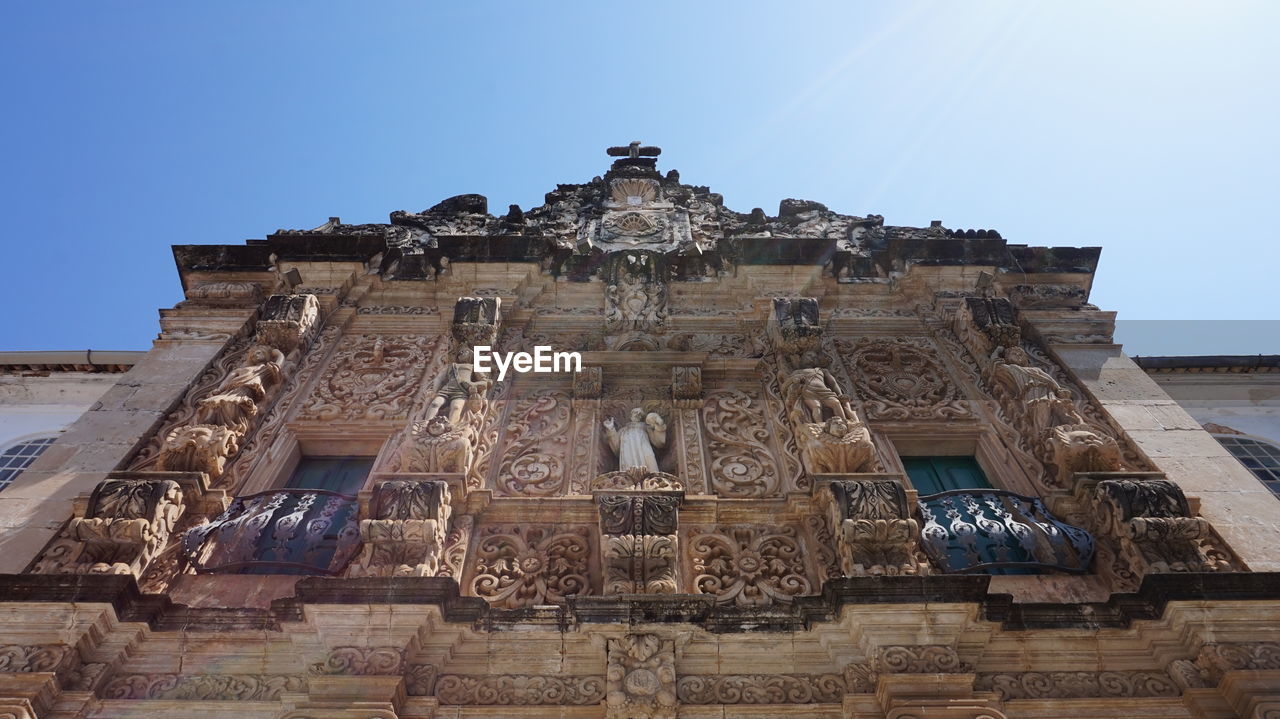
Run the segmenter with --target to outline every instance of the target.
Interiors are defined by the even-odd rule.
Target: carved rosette
[[[73,518],[64,533],[47,548],[35,565],[34,573],[111,574],[131,574],[139,577],[150,562],[165,546],[185,508],[185,499],[179,483],[169,480],[109,479],[100,483],[91,494],[84,517]]]
[[[931,567],[920,550],[920,524],[912,518],[905,491],[900,483],[892,480],[834,481],[828,485],[829,495],[823,498],[830,520],[836,529],[837,551],[843,576],[927,575]]]
[[[374,488],[368,507],[368,518],[360,521],[359,530],[363,546],[362,552],[349,570],[349,576],[436,576],[441,568],[447,527],[451,512],[448,487],[443,481],[412,481],[396,480],[382,482]]]
[[[593,594],[591,573],[592,537],[596,533],[587,527],[565,528],[541,525],[489,525],[481,528],[475,551],[473,576],[470,585],[473,594],[483,598],[496,608],[511,609],[563,603],[567,596]]]
[[[677,696],[674,641],[651,634],[628,634],[620,638],[608,639],[607,653],[605,719],[675,719],[677,712]]]
[[[714,595],[717,603],[748,607],[757,607],[791,603],[795,597],[812,593],[812,586],[804,560],[804,553],[798,533],[794,528],[769,525],[743,525],[716,526],[712,531],[696,528],[689,532],[687,549],[693,574],[692,587],[698,593]]]
[[[1118,542],[1121,559],[1138,573],[1197,572],[1236,571],[1231,554],[1205,519],[1192,516],[1185,496],[1178,484],[1162,479],[1109,479],[1098,482],[1091,492],[1082,486],[1081,491],[1091,502],[1095,533]]]

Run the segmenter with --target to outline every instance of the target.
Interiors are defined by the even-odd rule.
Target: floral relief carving
[[[628,634],[620,638],[607,640],[606,698],[606,719],[675,719],[677,707],[674,641],[654,634]]]
[[[1210,688],[1217,686],[1229,671],[1255,671],[1280,670],[1280,642],[1226,643],[1211,642],[1203,645],[1194,660],[1176,660],[1170,663],[1169,672],[1177,684],[1185,689]]]
[[[605,681],[599,676],[576,677],[515,675],[493,676],[475,676],[449,674],[440,676],[436,683],[435,696],[442,705],[563,705],[578,706],[599,704],[605,697]]]
[[[300,419],[324,421],[343,420],[407,420],[421,380],[423,368],[430,365],[430,359],[440,341],[440,337],[404,336],[382,336],[366,334],[347,338],[332,360],[300,414]]]
[[[75,661],[76,657],[71,647],[63,645],[0,645],[0,673],[59,672]]]
[[[83,517],[75,517],[41,555],[32,571],[43,574],[130,574],[139,577],[149,564],[164,548],[187,507],[181,486],[170,480],[107,479],[99,483],[92,493]]]
[[[465,563],[466,555],[475,521],[474,515],[454,516],[444,542],[440,567],[435,576],[450,577],[461,584]]]
[[[587,527],[567,528],[544,526],[491,525],[482,527],[475,551],[474,574],[471,583],[472,592],[496,607],[510,609],[563,602],[566,596],[593,593],[590,567],[593,531]]]
[[[500,468],[497,479],[497,488],[501,494],[516,496],[549,496],[561,493],[565,483],[571,401],[566,392],[546,391],[516,401],[506,428],[503,451],[506,458]]]
[[[804,704],[841,702],[846,691],[845,678],[838,674],[740,675],[693,675],[681,677],[678,682],[678,697],[682,703],[695,705],[718,704]]]
[[[430,664],[413,664],[405,671],[405,679],[406,693],[410,696],[430,696],[434,694],[439,671],[437,666]]]
[[[972,413],[958,388],[952,381],[938,359],[938,349],[927,338],[864,338],[854,342],[837,338],[836,345],[840,354],[845,360],[869,418],[873,420],[950,419],[971,417]]]
[[[793,528],[768,525],[731,525],[717,527],[710,531],[696,528],[689,532],[688,549],[693,575],[692,587],[699,593],[715,595],[717,603],[748,607],[791,603],[795,597],[812,593],[812,585],[805,566],[804,554],[797,531]]]
[[[768,446],[769,433],[762,416],[763,406],[758,392],[748,392],[736,389],[719,389],[708,393],[702,412],[707,441],[706,445],[711,458],[710,477],[712,488],[719,496],[735,498],[765,497],[776,494],[780,490],[777,468]]]
[[[332,648],[324,661],[315,663],[310,666],[310,673],[316,675],[390,675],[402,673],[404,661],[404,651],[399,647],[362,647],[349,646]]]
[[[1052,672],[978,673],[974,685],[974,690],[999,693],[1001,700],[1090,698],[1111,697],[1123,698],[1144,697],[1175,697],[1180,695],[1180,690],[1167,673],[1155,671],[1059,671]]]
[[[277,701],[282,693],[306,692],[307,686],[304,678],[292,675],[246,674],[201,674],[189,675],[162,673],[158,674],[131,674],[112,677],[101,691],[102,698],[109,699],[149,700],[250,701]]]

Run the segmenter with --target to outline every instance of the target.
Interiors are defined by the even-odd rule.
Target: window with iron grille
[[[17,476],[24,469],[34,462],[41,453],[56,440],[56,437],[44,437],[25,441],[10,447],[0,454],[0,490],[6,488]]]
[[[1260,440],[1232,435],[1233,436],[1214,436],[1225,448],[1251,471],[1275,494],[1280,496],[1280,446]]]

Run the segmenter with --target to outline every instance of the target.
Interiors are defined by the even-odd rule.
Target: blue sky
[[[1128,320],[1277,320],[1280,77],[1280,3],[1212,2],[753,3],[749,2],[544,3],[104,2],[6,2],[0,12],[0,74],[3,97],[4,306],[11,308],[0,349],[146,349],[158,330],[156,309],[182,299],[168,246],[177,243],[237,243],[283,228],[311,228],[336,215],[349,222],[385,222],[392,209],[421,210],[455,193],[485,193],[492,209],[536,206],[557,182],[583,182],[607,168],[604,147],[637,139],[664,147],[659,167],[680,169],[683,181],[712,186],[734,210],[775,209],[785,196],[818,200],[843,213],[882,213],[891,224],[994,228],[1017,244],[1104,246],[1092,301]],[[1130,347],[1132,353],[1280,352],[1280,334],[1256,322],[1231,345],[1197,346],[1192,329],[1181,345]]]

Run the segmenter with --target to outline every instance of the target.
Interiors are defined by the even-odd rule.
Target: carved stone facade
[[[719,195],[656,169],[658,149],[636,143],[610,149],[613,165],[591,182],[558,185],[539,207],[490,215],[485,197],[465,194],[375,225],[330,221],[237,247],[174,247],[187,299],[163,313],[157,345],[32,467],[20,495],[0,494],[0,513],[17,528],[0,540],[0,715],[62,719],[230,715],[260,719],[812,717],[827,719],[1265,716],[1280,704],[1280,504],[1175,407],[1110,340],[1114,316],[1087,303],[1098,250],[1011,245],[993,231],[888,226],[880,216],[845,216],[815,201],[783,199],[776,214],[730,211]],[[518,363],[539,346],[580,353],[581,367],[525,372]]]

